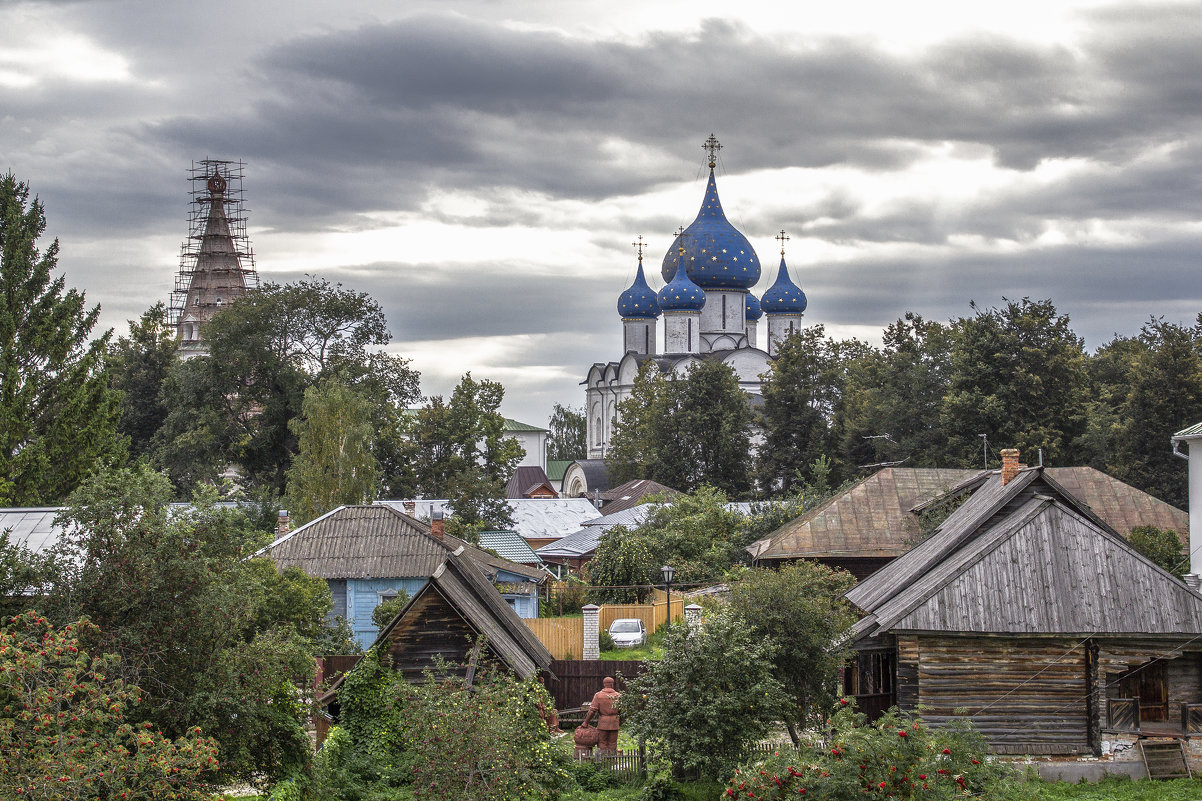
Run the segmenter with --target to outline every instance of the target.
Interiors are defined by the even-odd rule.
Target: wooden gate
[[[603,679],[608,676],[615,678],[618,691],[624,690],[624,679],[633,679],[643,672],[644,664],[641,660],[616,661],[600,660],[554,660],[551,664],[551,670],[558,679],[548,682],[548,688],[555,700],[556,708],[560,710],[575,709],[590,702],[594,694],[601,689]]]

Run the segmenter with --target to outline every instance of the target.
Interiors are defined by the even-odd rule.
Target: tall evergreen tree
[[[585,416],[581,410],[556,403],[549,421],[549,433],[547,445],[547,459],[564,461],[582,459],[586,457],[587,453]]]
[[[758,469],[760,486],[769,492],[791,493],[813,478],[809,468],[819,457],[834,452],[832,421],[840,396],[840,350],[826,335],[822,325],[800,329],[781,342],[763,384],[763,418],[764,442],[759,452]]]
[[[153,437],[166,419],[168,411],[162,392],[168,373],[177,360],[175,332],[169,325],[166,305],[160,301],[145,312],[138,321],[129,321],[130,327],[129,335],[118,339],[111,349],[108,362],[111,386],[123,394],[122,413],[118,428],[119,432],[129,438],[129,450],[134,457],[149,453]]]
[[[1180,508],[1187,508],[1188,497],[1186,465],[1170,453],[1169,438],[1173,433],[1202,420],[1202,314],[1197,325],[1189,327],[1153,319],[1143,326],[1138,338],[1143,349],[1135,360],[1128,378],[1129,389],[1122,407],[1121,422],[1116,439],[1116,453],[1109,470],[1116,476]]]
[[[43,207],[38,199],[29,200],[29,187],[9,173],[0,178],[0,505],[41,505],[58,503],[103,462],[123,460],[125,453],[116,431],[122,395],[110,389],[102,364],[110,332],[88,341],[99,315],[99,306],[86,308],[84,294],[66,287],[64,276],[53,277],[59,249],[57,239],[42,251],[36,244],[46,225]]]
[[[979,309],[974,303],[975,316],[959,319],[954,325],[949,388],[943,400],[940,421],[947,435],[949,462],[973,467],[979,463],[980,434],[985,434],[994,448],[1015,447],[1031,460],[1041,448],[1047,464],[1067,464],[1076,460],[1075,443],[1085,430],[1086,376],[1083,342],[1071,328],[1068,316],[1059,314],[1051,300],[1033,301],[1026,297],[1018,302],[1007,300],[1002,308]]]
[[[371,404],[351,389],[334,379],[306,389],[301,418],[295,418],[289,425],[298,440],[298,452],[289,469],[286,502],[293,518],[299,523],[305,523],[344,504],[363,504],[375,500],[378,484],[379,464],[372,454]]]

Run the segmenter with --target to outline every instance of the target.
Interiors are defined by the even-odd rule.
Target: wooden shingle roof
[[[867,614],[852,631],[859,639],[888,631],[1048,635],[1202,635],[1202,596],[1140,554],[1086,505],[1063,492],[1041,469],[1030,469],[1003,487],[999,476],[993,475],[926,541],[848,591],[846,598]]]
[[[280,569],[296,566],[311,576],[328,579],[351,579],[417,577],[430,576],[445,560],[448,554],[460,547],[487,572],[492,573],[499,569],[538,580],[544,575],[540,570],[497,557],[451,536],[446,536],[440,540],[431,535],[429,525],[390,506],[376,504],[340,507],[279,538],[256,555],[269,556]]]

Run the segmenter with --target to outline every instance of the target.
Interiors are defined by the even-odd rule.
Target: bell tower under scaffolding
[[[181,245],[180,264],[169,306],[170,322],[176,329],[179,355],[185,359],[208,354],[208,346],[203,337],[203,328],[221,308],[259,285],[253,253],[247,234],[243,189],[244,162],[208,158],[192,162],[189,179],[191,183],[188,238]]]

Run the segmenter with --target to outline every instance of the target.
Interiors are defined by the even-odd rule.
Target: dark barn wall
[[[1087,676],[1088,644],[1073,639],[933,636],[898,636],[897,687],[899,708],[913,712],[921,710],[923,718],[936,726],[967,717],[997,753],[1032,754],[1082,754],[1092,752],[1088,722],[1091,709]]]
[[[387,652],[392,657],[394,668],[404,674],[406,681],[421,681],[423,671],[434,667],[436,657],[441,657],[450,663],[462,665],[467,662],[475,637],[471,628],[440,593],[426,592],[413,603],[406,615],[389,632]]]

